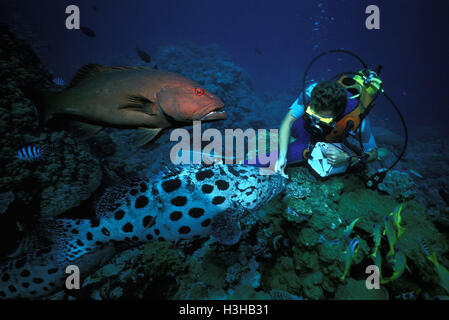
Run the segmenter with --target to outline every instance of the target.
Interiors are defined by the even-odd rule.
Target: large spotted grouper
[[[191,165],[179,167],[162,176],[133,180],[119,186],[113,187],[106,191],[97,203],[97,220],[69,219],[44,220],[45,229],[51,244],[27,255],[19,256],[0,267],[0,298],[38,298],[63,289],[67,275],[64,270],[70,265],[78,266],[82,276],[92,273],[114,254],[114,244],[133,246],[153,240],[179,241],[206,237],[210,235],[223,244],[230,245],[237,243],[241,232],[239,221],[245,213],[254,211],[269,201],[285,188],[285,178],[278,174],[261,174],[260,169],[252,166],[216,164],[212,166]]]
[[[73,125],[83,137],[90,137],[105,126],[114,127],[134,128],[138,129],[137,142],[142,145],[150,141],[164,128],[191,123],[195,120],[207,121],[212,120],[226,119],[223,102],[217,97],[203,88],[197,83],[178,74],[170,72],[143,67],[109,67],[96,64],[89,64],[82,67],[77,73],[68,87],[61,92],[57,93],[43,92],[28,90],[30,98],[34,101],[38,109],[41,122],[45,123],[55,116],[60,115],[69,117]]]

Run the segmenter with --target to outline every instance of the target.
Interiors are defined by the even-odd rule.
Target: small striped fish
[[[47,153],[47,149],[46,145],[42,146],[29,145],[22,148],[18,150],[17,154],[17,158],[24,161],[28,161],[30,162],[38,160],[44,157],[48,152]]]
[[[390,259],[390,263],[392,263],[393,267],[393,271],[394,271],[391,277],[387,279],[383,279],[380,284],[385,284],[392,281],[397,279],[402,276],[402,275],[407,267],[407,262],[406,255],[398,248],[393,258]]]
[[[56,77],[53,79],[53,83],[58,86],[65,86],[65,80],[64,82],[63,78],[59,77]]]
[[[443,265],[438,262],[437,256],[435,251],[431,252],[430,254],[430,249],[427,243],[424,238],[423,240],[419,235],[418,240],[425,254],[427,259],[431,261],[434,265],[436,271],[440,279],[440,284],[449,294],[449,272]]]
[[[429,246],[426,240],[419,235],[418,236],[418,241],[423,251],[426,256],[430,256],[431,254]]]

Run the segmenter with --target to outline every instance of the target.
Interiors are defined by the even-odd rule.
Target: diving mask
[[[306,110],[304,115],[305,121],[305,128],[310,134],[324,138],[326,136],[331,133],[331,132],[335,127],[335,121],[333,117],[323,117],[313,112],[309,105]]]

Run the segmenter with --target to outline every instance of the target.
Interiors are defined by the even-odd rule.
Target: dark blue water
[[[259,92],[297,92],[301,86],[302,75],[307,64],[316,54],[327,49],[344,48],[353,51],[359,55],[371,66],[383,65],[383,78],[386,90],[405,114],[407,121],[411,127],[424,124],[439,127],[445,133],[449,114],[446,97],[449,53],[447,38],[449,23],[445,16],[449,3],[443,0],[425,1],[352,1],[346,0],[270,1],[266,0],[222,1],[197,0],[193,1],[168,0],[164,1],[122,1],[116,0],[100,1],[45,1],[39,2],[21,0],[3,4],[6,10],[1,10],[1,20],[11,23],[28,25],[38,40],[47,45],[47,51],[41,56],[45,63],[54,74],[70,79],[78,67],[88,62],[103,63],[106,57],[135,54],[135,48],[139,47],[153,54],[160,45],[175,44],[185,41],[191,41],[201,46],[216,43],[229,54],[234,62],[248,71],[253,78],[254,86]],[[312,71],[311,77],[322,79],[349,68],[355,70],[360,66],[350,58],[330,57],[320,61]],[[70,4],[79,5],[81,12],[81,24],[95,30],[96,38],[88,38],[83,33],[65,30],[65,7]],[[378,5],[381,12],[380,30],[366,30],[365,25],[365,8],[372,3]],[[376,111],[387,114],[391,109],[384,100]],[[392,126],[399,124],[396,118]]]

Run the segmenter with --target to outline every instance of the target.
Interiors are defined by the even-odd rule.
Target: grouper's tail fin
[[[53,116],[56,112],[57,105],[52,101],[56,100],[54,99],[58,93],[49,91],[41,90],[34,88],[29,87],[25,88],[21,88],[27,98],[33,103],[36,108],[39,118],[39,123],[44,126]]]
[[[40,220],[42,232],[41,232],[52,244],[52,250],[55,261],[59,264],[66,264],[74,261],[93,251],[97,246],[93,241],[89,241],[86,237],[87,230],[91,227],[91,221],[87,219],[80,219],[76,220],[68,219],[49,219],[45,218]]]

